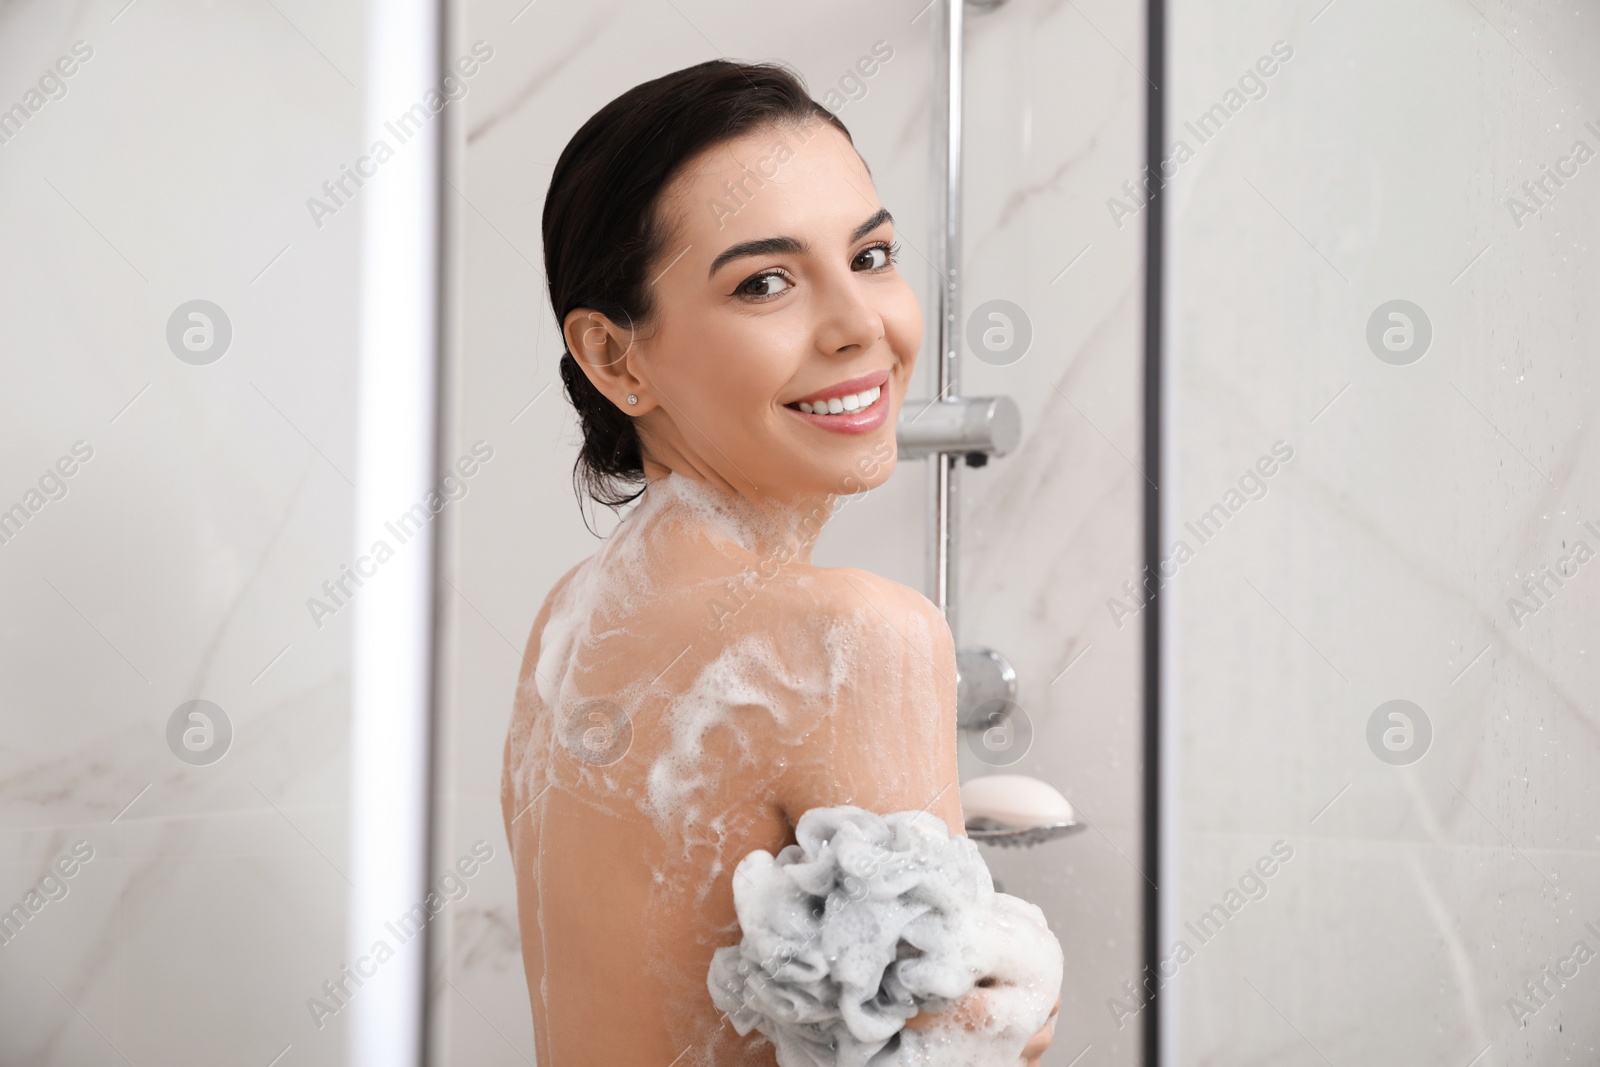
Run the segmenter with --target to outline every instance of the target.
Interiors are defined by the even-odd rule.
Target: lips
[[[859,393],[885,385],[889,379],[889,371],[883,370],[843,381],[836,384],[790,401],[785,406],[792,406],[801,402],[811,403],[821,400]]]
[[[850,435],[868,434],[885,424],[888,416],[889,400],[887,387],[889,371],[881,371],[840,382],[783,406],[795,416],[823,430]],[[798,405],[804,403],[821,407],[825,401],[876,393],[865,406],[832,414],[801,411]]]

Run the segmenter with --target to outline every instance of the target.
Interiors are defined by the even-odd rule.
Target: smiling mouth
[[[796,402],[784,406],[803,413],[822,416],[854,414],[869,409],[881,399],[884,387],[880,385],[854,393],[850,393],[811,402]]]

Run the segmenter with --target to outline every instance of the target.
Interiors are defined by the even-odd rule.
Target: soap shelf
[[[1006,847],[1027,847],[1082,831],[1087,828],[1087,824],[1074,821],[1066,821],[1025,828],[1015,828],[985,817],[977,817],[966,823],[967,836],[974,841]]]

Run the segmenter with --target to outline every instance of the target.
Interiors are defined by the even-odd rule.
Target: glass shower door
[[[35,3],[8,4],[0,18],[0,359],[0,602],[5,605],[0,677],[5,726],[0,761],[0,1058],[6,1064],[345,1064],[346,1007],[362,995],[347,966],[350,608],[365,594],[353,578],[354,400],[360,185],[347,176],[362,154],[363,7],[282,0],[259,4]]]
[[[1168,495],[1162,578],[1173,616],[1178,768],[1163,786],[1176,801],[1177,886],[1160,939],[1162,962],[1144,981],[1176,1035],[1163,1062],[1473,1064],[1589,1062],[1600,1036],[1600,827],[1596,641],[1600,634],[1600,446],[1591,430],[1597,394],[1594,243],[1600,218],[1600,107],[1594,85],[1600,34],[1592,9],[1577,3],[1383,4],[1346,1],[1239,9],[1184,1],[1171,5],[1168,332],[1176,493]]]

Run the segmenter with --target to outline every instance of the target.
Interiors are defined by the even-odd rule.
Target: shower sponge
[[[993,889],[993,881],[974,841],[950,833],[942,819],[922,810],[880,815],[847,805],[807,810],[796,824],[796,842],[777,854],[753,850],[736,867],[732,886],[742,941],[716,950],[706,982],[712,998],[741,1036],[757,1029],[776,1046],[779,1067],[961,1067],[1015,1063],[1028,1040],[1048,1019],[1061,985],[1063,954],[1038,907]],[[977,989],[984,1005],[972,1030],[954,1022],[905,1030],[905,1021],[920,1012],[944,1013]]]

